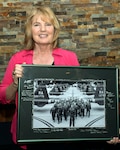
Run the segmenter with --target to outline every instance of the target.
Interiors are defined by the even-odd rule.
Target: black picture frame
[[[18,105],[17,140],[18,143],[32,143],[44,141],[52,142],[53,141],[67,141],[90,140],[109,140],[115,136],[119,136],[119,113],[118,102],[119,104],[118,95],[118,67],[103,67],[81,66],[75,66],[77,67],[69,66],[50,66],[28,65],[23,65],[24,71],[23,77],[19,79],[18,98]],[[52,118],[53,105],[57,111],[55,118]],[[67,118],[65,117],[63,109],[67,105]],[[84,107],[83,112],[82,114],[82,104]],[[62,108],[62,113],[59,112],[60,108]],[[88,105],[90,109],[86,110]]]

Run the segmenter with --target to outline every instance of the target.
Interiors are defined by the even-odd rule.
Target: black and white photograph
[[[119,135],[118,102],[118,67],[100,67],[80,66],[76,67],[56,66],[50,66],[28,65],[23,65],[24,69],[24,73],[23,77],[19,79],[18,98],[18,115],[17,132],[18,130],[17,139],[17,143],[29,143],[41,141],[46,141],[53,142],[51,141],[90,140],[110,140],[112,135],[117,136]]]
[[[106,81],[102,80],[88,80],[90,79],[82,80],[65,80],[43,79],[35,79],[34,82],[34,88],[33,111],[33,128],[57,128],[55,127],[64,128],[73,127],[77,128],[84,127],[84,128],[91,127],[105,128],[105,112],[106,114],[105,105]]]

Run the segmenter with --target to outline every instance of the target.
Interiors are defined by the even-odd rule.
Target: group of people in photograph
[[[57,123],[61,123],[63,121],[68,121],[69,119],[69,126],[67,127],[75,127],[75,121],[78,117],[82,117],[80,118],[86,117],[84,116],[90,117],[91,103],[89,99],[85,100],[81,98],[82,99],[76,98],[77,99],[71,98],[67,100],[60,100],[54,103],[54,104],[50,110],[50,112],[52,116],[52,118],[54,122],[57,121]]]

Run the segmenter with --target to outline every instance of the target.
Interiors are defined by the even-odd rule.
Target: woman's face
[[[48,45],[52,43],[53,42],[54,30],[54,26],[49,22],[51,21],[44,21],[42,20],[40,15],[35,15],[32,20],[32,33],[33,39],[35,43],[35,44],[44,45]],[[47,20],[46,18],[45,20]]]

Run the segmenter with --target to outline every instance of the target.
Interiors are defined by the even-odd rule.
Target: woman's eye
[[[51,26],[51,24],[49,23],[44,24],[47,26]]]
[[[45,23],[44,26],[51,26],[53,24],[49,23]],[[41,26],[41,24],[36,23],[34,24],[32,25],[34,26]]]
[[[34,24],[34,26],[39,26],[39,24]]]

